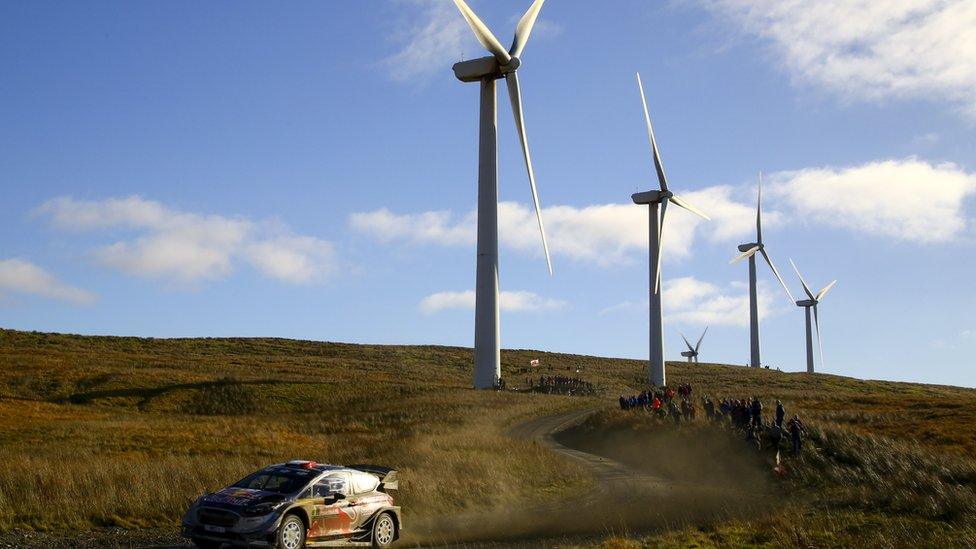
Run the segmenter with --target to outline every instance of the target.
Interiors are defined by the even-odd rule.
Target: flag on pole
[[[530,360],[530,366],[538,366],[540,363],[541,362],[537,359],[532,359],[534,360]]]

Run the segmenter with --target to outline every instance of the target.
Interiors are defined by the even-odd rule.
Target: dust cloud
[[[537,546],[614,534],[635,534],[694,526],[699,527],[718,521],[734,518],[750,518],[766,514],[779,499],[771,473],[773,454],[761,453],[721,429],[709,427],[676,428],[663,424],[658,430],[640,430],[622,429],[606,431],[577,426],[548,437],[548,442],[554,451],[579,461],[594,474],[594,486],[585,492],[561,501],[529,506],[513,502],[510,507],[437,518],[415,523],[404,534],[404,545]]]

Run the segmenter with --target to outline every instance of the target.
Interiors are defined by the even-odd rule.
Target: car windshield
[[[305,487],[311,478],[310,471],[298,470],[296,471],[277,469],[275,470],[263,470],[252,474],[232,485],[231,487],[261,490],[285,494],[293,494]]]

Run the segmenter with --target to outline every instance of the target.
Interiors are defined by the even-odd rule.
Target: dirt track
[[[640,533],[692,525],[699,526],[717,520],[763,512],[772,502],[768,473],[761,460],[754,452],[719,432],[716,437],[702,436],[694,430],[682,431],[663,426],[659,433],[591,432],[575,428],[597,410],[585,409],[536,419],[517,426],[510,431],[512,436],[535,441],[548,447],[559,456],[577,461],[593,474],[594,489],[573,498],[530,507],[471,513],[443,519],[432,525],[418,524],[404,541],[410,544],[510,547],[567,545],[616,533]]]

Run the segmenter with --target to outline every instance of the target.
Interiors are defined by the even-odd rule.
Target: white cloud
[[[525,312],[558,309],[566,305],[565,301],[542,297],[532,292],[524,291],[501,291],[499,295],[499,306],[502,311]],[[422,300],[419,307],[424,314],[432,314],[447,309],[475,309],[475,292],[471,290],[456,292],[440,292],[429,295]]]
[[[419,17],[394,39],[403,45],[396,53],[384,59],[383,63],[387,68],[392,79],[398,81],[408,81],[439,71],[445,70],[460,59],[467,45],[470,49],[471,33],[461,15],[452,2],[440,0],[412,0],[403,4],[419,7]]]
[[[796,81],[816,85],[848,99],[873,100],[904,97],[947,100],[976,117],[976,3],[971,0],[820,0],[813,2],[802,0],[698,0],[709,10],[736,23],[746,32],[768,40],[779,58]]]
[[[668,321],[698,325],[722,325],[743,327],[748,326],[750,316],[749,307],[748,284],[733,283],[724,288],[692,277],[681,277],[665,281],[662,295],[664,312]],[[760,320],[781,311],[779,304],[786,301],[785,292],[774,292],[764,281],[760,281],[757,289]]]
[[[605,204],[580,207],[570,206],[552,206],[542,209],[552,255],[605,266],[630,261],[646,253],[648,242],[648,209],[630,204]],[[686,199],[708,213],[714,221],[707,222],[675,206],[670,207],[664,233],[666,261],[690,257],[699,231],[709,241],[724,241],[751,237],[755,229],[754,206],[732,200],[738,189],[730,186],[717,186],[683,194]],[[385,242],[401,241],[424,244],[473,246],[476,242],[476,211],[457,216],[445,211],[433,211],[414,214],[396,214],[384,208],[376,211],[351,214],[349,222],[353,229]],[[541,256],[542,250],[535,213],[530,206],[514,202],[500,202],[498,208],[500,244],[508,248]],[[774,227],[780,223],[780,214],[769,210],[764,216],[764,226]]]
[[[248,245],[245,251],[247,259],[269,277],[297,284],[306,284],[322,280],[334,270],[334,247],[330,242],[307,236],[279,236]]]
[[[310,283],[320,281],[334,268],[334,254],[331,242],[308,236],[294,235],[278,224],[269,222],[255,222],[247,219],[183,212],[168,207],[160,203],[134,196],[96,201],[82,201],[67,197],[54,198],[41,206],[34,213],[48,218],[55,227],[67,231],[84,232],[110,229],[127,233],[127,238],[95,249],[93,255],[99,263],[133,275],[171,280],[182,283],[219,279],[229,275],[241,260],[251,263],[266,276],[291,283]]]
[[[476,216],[474,212],[456,221],[450,211],[432,211],[415,214],[396,214],[385,208],[369,212],[350,214],[349,223],[353,229],[371,236],[383,242],[391,242],[401,240],[417,243],[431,243],[445,245],[468,245],[476,242]]]
[[[952,163],[932,164],[913,158],[899,160],[886,160],[845,168],[812,168],[774,174],[771,194],[780,198],[802,219],[869,234],[922,243],[951,241],[967,227],[962,202],[976,191],[976,175],[967,173]]]
[[[749,307],[748,284],[733,281],[724,287],[689,276],[669,279],[665,280],[662,296],[663,302],[662,306],[667,322],[687,324],[698,326],[715,326],[720,325],[744,327],[749,325]],[[760,320],[783,312],[788,305],[786,295],[777,287],[773,288],[764,281],[760,280],[757,291],[758,295]],[[628,300],[602,309],[598,314],[603,315],[626,311],[639,311],[646,314],[649,304],[647,299],[641,300]]]
[[[14,258],[10,259],[0,260],[0,297],[4,293],[25,293],[37,295],[48,298],[68,301],[81,304],[93,303],[96,299],[96,295],[88,291],[62,283],[53,276],[40,267],[28,261]]]

